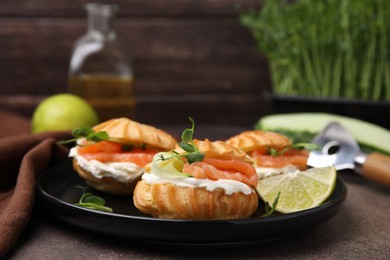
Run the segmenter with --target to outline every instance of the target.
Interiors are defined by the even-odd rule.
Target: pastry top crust
[[[291,140],[287,137],[281,134],[273,132],[269,132],[258,130],[254,130],[250,131],[245,131],[237,135],[232,137],[225,142],[230,145],[238,148],[242,150],[247,153],[248,152],[262,148],[267,147],[276,148],[280,148],[285,147],[291,144]]]
[[[202,140],[194,139],[194,143],[200,152],[204,153],[207,158],[221,159],[230,160],[241,160],[245,161],[249,163],[253,163],[253,160],[243,151],[237,148],[230,145],[223,141],[209,141],[208,139]],[[183,153],[185,152],[180,146],[176,145],[175,151],[179,153]]]
[[[119,140],[123,142],[134,144],[139,144],[144,143],[149,145],[167,150],[170,150],[174,148],[177,142],[174,137],[160,129],[158,129],[152,126],[136,122],[127,118],[117,118],[115,119],[111,119],[93,127],[93,130],[97,132],[104,131],[108,134],[110,138],[114,138]]]

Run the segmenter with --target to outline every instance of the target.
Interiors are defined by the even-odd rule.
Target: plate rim
[[[47,200],[72,212],[76,212],[79,214],[86,214],[97,217],[106,217],[120,221],[142,221],[156,224],[160,223],[165,224],[180,224],[185,225],[192,224],[197,225],[208,224],[217,224],[258,225],[276,222],[282,222],[294,219],[307,217],[316,213],[326,211],[343,203],[344,202],[348,192],[346,185],[340,176],[337,176],[336,182],[334,190],[341,189],[341,192],[331,201],[326,201],[322,204],[316,207],[300,211],[287,214],[273,215],[265,217],[261,216],[256,216],[243,219],[225,220],[195,220],[173,219],[162,219],[149,216],[140,216],[117,213],[112,213],[93,210],[77,206],[69,202],[63,200],[51,194],[42,187],[42,181],[52,170],[61,165],[65,166],[70,163],[69,159],[53,165],[41,173],[38,177],[36,186],[41,199]],[[326,221],[338,213],[339,209],[326,220],[319,222],[321,223]],[[69,223],[66,219],[51,212],[52,214]],[[75,175],[68,178],[81,178],[75,172]]]

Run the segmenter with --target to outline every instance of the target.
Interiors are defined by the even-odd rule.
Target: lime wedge
[[[275,210],[281,213],[290,213],[315,207],[321,204],[330,196],[334,189],[336,181],[336,169],[332,166],[329,167],[313,168],[303,171],[299,171],[271,176],[258,181],[257,191],[261,198],[270,205],[272,205],[280,191],[280,196]]]

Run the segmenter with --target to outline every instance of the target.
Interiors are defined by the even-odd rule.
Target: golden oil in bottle
[[[110,75],[82,75],[84,76],[72,77],[69,78],[69,92],[84,98],[93,106],[98,114],[101,121],[103,121],[114,118],[123,117],[131,118],[134,117],[135,103],[133,84],[133,77],[121,77]]]

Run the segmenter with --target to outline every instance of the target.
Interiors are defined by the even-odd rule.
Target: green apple
[[[64,131],[79,127],[92,126],[96,125],[99,121],[97,114],[90,104],[82,98],[72,94],[63,93],[51,96],[45,99],[38,105],[33,114],[32,119],[32,133],[35,133],[49,131]]]

